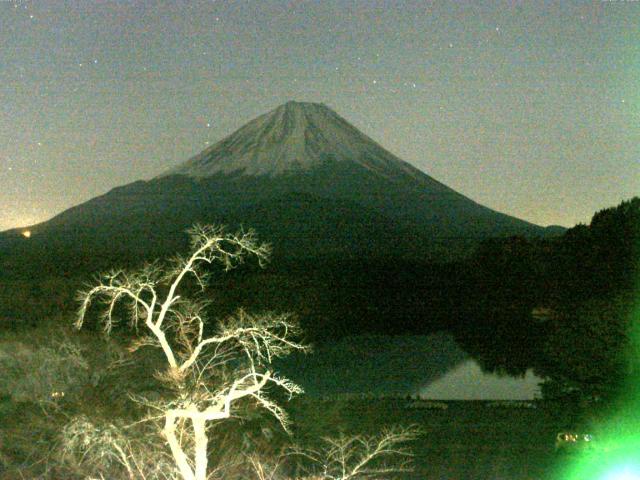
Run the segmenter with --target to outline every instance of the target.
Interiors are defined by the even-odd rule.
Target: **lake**
[[[306,355],[295,355],[278,365],[282,373],[302,385],[308,395],[316,396],[367,393],[378,395],[419,395],[424,398],[443,400],[531,400],[539,395],[538,385],[542,380],[529,372],[522,378],[485,373],[475,361],[459,347],[451,335],[443,332],[427,336],[421,335],[399,336],[369,335],[350,337],[316,347],[313,353]]]

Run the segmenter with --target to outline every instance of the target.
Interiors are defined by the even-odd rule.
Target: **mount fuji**
[[[0,260],[6,268],[17,267],[15,253],[46,250],[57,264],[64,263],[65,269],[80,268],[89,258],[95,267],[124,257],[135,258],[163,256],[185,246],[183,231],[195,222],[225,224],[232,228],[243,226],[255,228],[261,238],[273,243],[275,257],[284,260],[318,257],[349,258],[395,257],[427,259],[443,255],[457,255],[486,237],[514,235],[537,236],[547,233],[544,228],[485,207],[460,194],[392,154],[325,105],[316,103],[288,102],[257,118],[196,156],[148,181],[136,181],[69,209],[47,221],[30,227],[31,238],[23,238],[19,229],[0,233]]]

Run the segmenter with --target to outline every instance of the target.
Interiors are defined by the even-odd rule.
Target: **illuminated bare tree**
[[[286,430],[287,418],[281,407],[267,396],[270,385],[279,387],[290,395],[301,393],[301,388],[287,379],[276,375],[271,366],[272,359],[307,348],[295,340],[300,333],[299,324],[288,315],[251,315],[242,310],[220,322],[212,336],[205,336],[205,302],[191,300],[180,295],[179,290],[185,278],[192,277],[203,290],[207,284],[207,274],[202,267],[207,264],[219,263],[227,270],[234,268],[248,256],[254,256],[261,264],[268,258],[269,248],[257,242],[252,232],[243,232],[234,235],[225,233],[222,228],[197,226],[191,229],[191,254],[187,257],[176,257],[167,268],[154,263],[134,272],[118,270],[102,275],[97,285],[80,293],[81,304],[75,326],[81,328],[92,300],[100,300],[104,307],[101,318],[105,332],[109,333],[118,321],[118,307],[127,307],[130,327],[138,331],[142,324],[148,332],[132,343],[131,352],[145,345],[160,347],[168,366],[156,376],[176,393],[170,401],[139,401],[156,409],[163,420],[162,433],[167,442],[176,465],[183,480],[205,480],[208,468],[208,423],[229,418],[239,399],[252,400],[273,414]]]
[[[306,459],[303,478],[322,480],[359,480],[388,478],[404,472],[409,472],[413,470],[410,461],[412,454],[406,444],[416,439],[422,433],[416,426],[396,427],[384,430],[377,435],[369,436],[355,435],[351,436],[343,434],[337,437],[327,437],[322,439],[322,445],[318,448],[299,448],[293,450],[293,454]]]
[[[249,458],[255,477],[259,480],[294,479],[285,473],[287,461],[296,458],[301,460],[295,480],[380,480],[384,478],[395,478],[399,474],[414,471],[410,460],[413,455],[407,445],[421,435],[422,431],[415,426],[387,428],[376,435],[348,435],[342,434],[336,437],[323,437],[318,448],[302,447],[294,447],[282,455],[274,459],[263,459],[254,455]]]

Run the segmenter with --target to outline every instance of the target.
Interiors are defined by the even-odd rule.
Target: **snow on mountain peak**
[[[274,176],[292,172],[309,170],[328,161],[350,161],[383,174],[401,170],[405,173],[415,174],[415,169],[393,155],[357,129],[324,104],[290,101],[254,119],[230,135],[184,163],[166,172],[162,176],[178,174],[194,177],[206,177],[218,174],[240,173],[246,175],[265,175]]]

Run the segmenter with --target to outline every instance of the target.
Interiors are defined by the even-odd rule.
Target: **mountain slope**
[[[103,256],[107,262],[123,257],[161,256],[185,247],[184,230],[193,223],[224,223],[234,227],[241,225],[258,228],[261,237],[273,243],[276,257],[292,259],[319,256],[392,256],[426,259],[448,252],[458,253],[483,238],[516,234],[545,235],[543,228],[487,208],[458,193],[396,157],[354,127],[326,106],[312,103],[289,102],[257,118],[192,159],[148,181],[139,181],[118,188],[65,211],[48,221],[31,227],[32,236],[27,242],[16,230],[0,234],[0,262],[7,261],[18,251],[27,254],[29,247],[25,243],[58,252],[60,256],[82,259],[88,255]],[[86,255],[75,254],[75,250],[84,250]]]
[[[218,173],[229,174],[239,172],[245,175],[257,176],[264,175],[274,176],[311,170],[329,161],[355,163],[380,175],[396,176],[401,173],[418,178],[423,174],[407,163],[396,157],[354,127],[332,110],[322,104],[295,102],[291,101],[255,119],[227,137],[188,161],[168,171],[164,175],[184,175],[192,177],[209,177]]]

